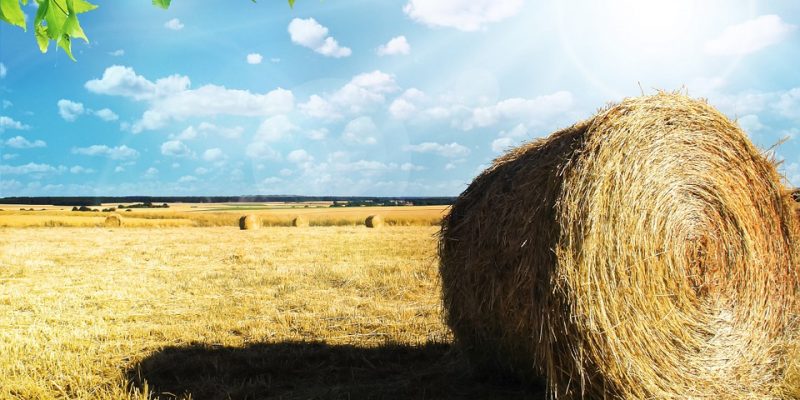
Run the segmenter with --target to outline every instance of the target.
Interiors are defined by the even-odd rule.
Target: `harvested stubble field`
[[[178,204],[168,209],[136,209],[130,212],[118,210],[124,222],[124,227],[236,227],[242,214],[253,214],[258,216],[263,226],[291,226],[293,217],[302,216],[308,220],[311,226],[351,226],[364,225],[365,219],[370,215],[381,215],[384,219],[385,224],[392,226],[438,226],[448,207],[443,206],[363,207],[339,208],[322,207],[312,204],[307,208],[303,206],[274,205],[245,207],[235,204],[201,205]],[[29,211],[19,211],[17,204],[0,209],[0,227],[22,228],[37,227],[103,227],[105,219],[111,212],[72,212],[69,208],[49,206],[43,210]],[[116,207],[111,204],[93,208]]]
[[[532,390],[504,382],[478,380],[470,376],[462,358],[451,347],[451,337],[441,317],[436,251],[436,226],[394,227],[378,230],[356,227],[267,228],[243,232],[232,226],[211,228],[0,228],[0,399],[146,399],[465,398],[530,398]]]

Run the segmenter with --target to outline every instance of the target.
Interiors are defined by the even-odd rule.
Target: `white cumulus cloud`
[[[61,166],[55,167],[48,164],[30,163],[16,166],[6,165],[0,165],[0,175],[20,175],[33,174],[41,176],[41,175],[59,173],[66,171],[67,167]]]
[[[29,129],[29,126],[26,125],[7,116],[0,116],[0,132],[4,132],[6,129],[25,130]]]
[[[408,55],[410,52],[410,46],[405,36],[398,36],[393,38],[387,43],[378,47],[377,54],[381,56],[392,55]]]
[[[255,139],[261,141],[272,142],[279,141],[293,132],[298,130],[298,127],[291,122],[285,115],[279,115],[267,119],[263,121],[256,132]]]
[[[133,133],[163,128],[169,121],[182,120],[192,117],[214,117],[220,115],[261,117],[287,113],[294,108],[294,97],[291,91],[280,88],[275,89],[264,94],[254,93],[247,90],[228,89],[222,86],[208,84],[195,89],[189,89],[190,81],[187,76],[175,75],[159,79],[154,82],[136,74],[131,67],[113,66],[106,69],[102,78],[88,81],[85,86],[90,92],[127,97],[141,101],[148,101],[151,107],[143,113],[141,118],[130,127]]]
[[[46,147],[46,142],[39,140],[35,140],[32,142],[21,136],[16,136],[5,141],[5,145],[14,148],[22,149]]]
[[[288,31],[293,43],[309,48],[322,55],[337,58],[350,56],[352,52],[350,48],[339,45],[333,37],[328,35],[329,30],[320,24],[313,18],[304,19],[294,18],[288,26]]]
[[[298,109],[307,115],[314,118],[327,119],[332,120],[340,118],[341,115],[333,104],[319,95],[314,94],[309,97],[309,100],[305,103],[298,104]]]
[[[746,132],[751,135],[759,131],[764,129],[765,127],[761,122],[758,115],[753,114],[749,114],[738,118],[737,121],[740,127]]]
[[[497,153],[502,152],[512,147],[514,142],[512,138],[508,137],[501,137],[492,141],[491,146],[492,150]]]
[[[116,160],[130,160],[138,157],[139,152],[125,145],[111,147],[104,145],[92,145],[92,146],[81,148],[73,148],[71,153],[76,154],[92,156],[104,156]]]
[[[172,156],[183,157],[192,155],[192,151],[182,142],[178,140],[171,140],[163,143],[160,148],[162,155]]]
[[[0,63],[0,79],[5,78],[7,75],[7,67],[2,63]]]
[[[85,86],[90,92],[107,95],[127,97],[137,100],[151,100],[187,90],[190,85],[190,81],[188,77],[180,75],[173,75],[159,79],[153,82],[142,76],[137,74],[133,68],[119,65],[112,65],[106,69],[100,79],[94,79],[86,82]]]
[[[474,31],[485,29],[486,25],[504,20],[519,13],[523,5],[523,0],[409,0],[403,8],[404,12],[411,18],[416,21],[432,27],[447,27],[454,28],[464,31]]]
[[[311,117],[329,120],[341,119],[345,113],[356,114],[361,114],[366,112],[385,101],[385,96],[399,90],[394,75],[375,70],[371,72],[356,75],[346,84],[331,94],[319,95],[315,94],[310,96],[308,102],[299,104],[298,108],[305,114]]]
[[[314,140],[324,140],[327,136],[329,132],[327,128],[321,128],[317,129],[314,129],[307,131],[307,135],[309,139]]]
[[[215,162],[224,160],[225,156],[222,150],[218,148],[211,148],[204,151],[203,156],[203,160],[211,162]]]
[[[307,153],[307,151],[303,149],[298,149],[290,152],[287,156],[287,160],[293,163],[301,163],[310,162],[314,160],[313,156]]]
[[[245,152],[247,156],[252,159],[271,160],[277,161],[281,159],[281,154],[270,146],[267,142],[261,141],[253,142],[248,145]]]
[[[168,21],[163,25],[168,29],[177,31],[183,29],[185,25],[177,18],[173,18]]]
[[[800,86],[786,91],[780,94],[776,103],[772,106],[779,114],[785,117],[795,119],[800,119]]]
[[[574,104],[574,99],[571,93],[566,91],[560,91],[549,95],[545,95],[530,99],[522,98],[512,98],[503,100],[491,106],[473,108],[469,116],[460,123],[462,129],[469,130],[478,127],[485,127],[493,125],[502,120],[515,120],[524,121],[529,124],[536,124],[570,110]]]
[[[86,168],[82,166],[77,165],[72,167],[68,170],[73,174],[87,174],[96,172],[94,170],[90,168]]]
[[[356,144],[369,145],[376,144],[377,140],[375,136],[377,132],[377,127],[371,118],[367,116],[362,116],[350,121],[346,125],[342,134],[342,139],[347,142]]]
[[[417,112],[418,108],[417,104],[427,101],[428,99],[425,93],[415,88],[409,88],[399,97],[392,102],[389,108],[390,113],[395,119],[404,120],[410,118]]]
[[[450,158],[456,158],[465,157],[470,154],[470,150],[466,147],[455,142],[447,144],[442,144],[434,142],[425,142],[415,145],[406,145],[403,150],[421,153],[431,153]]]
[[[118,115],[116,114],[111,110],[107,108],[103,108],[103,109],[91,112],[93,113],[93,114],[102,120],[107,122],[114,121],[118,119]]]
[[[763,15],[736,25],[728,26],[719,36],[705,43],[706,52],[713,55],[743,55],[755,52],[778,43],[786,39],[796,30],[797,26],[785,22],[777,15]]]
[[[259,64],[262,62],[263,58],[262,54],[256,53],[251,53],[246,56],[246,60],[248,64],[253,64],[251,65]]]
[[[58,110],[59,114],[64,120],[72,122],[76,120],[79,116],[85,114],[85,109],[82,103],[75,102],[65,99],[61,99],[57,102]]]

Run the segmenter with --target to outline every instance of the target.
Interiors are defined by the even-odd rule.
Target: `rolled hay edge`
[[[253,230],[261,228],[261,223],[260,219],[257,215],[251,214],[249,215],[245,215],[240,217],[238,222],[240,230]]]
[[[122,217],[118,214],[114,213],[107,216],[104,221],[104,226],[107,227],[121,227],[123,224]]]
[[[369,215],[365,220],[365,226],[368,228],[378,228],[383,227],[385,222],[384,221],[383,217],[380,215]]]
[[[307,227],[309,226],[309,222],[307,218],[303,216],[299,215],[292,219],[292,227]]]
[[[739,127],[707,104],[678,94],[663,94],[627,99],[578,124],[510,151],[477,177],[455,202],[440,231],[440,270],[446,319],[458,344],[478,368],[511,372],[526,379],[546,381],[549,398],[779,398],[787,391],[784,376],[798,313],[798,226],[790,199],[782,194],[781,179],[774,166],[749,141]]]

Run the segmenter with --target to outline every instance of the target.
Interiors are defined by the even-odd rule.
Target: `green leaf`
[[[63,34],[62,30],[67,18],[67,12],[65,8],[65,3],[63,6],[56,0],[45,0],[51,4],[47,8],[44,19],[47,25],[46,25],[49,38],[58,41]]]
[[[50,39],[47,34],[47,31],[45,27],[40,25],[35,25],[35,35],[36,41],[42,53],[46,53],[48,49]]]
[[[38,6],[36,16],[35,14],[34,26],[38,27],[44,19],[47,12],[49,6],[49,2],[47,1],[40,1],[42,2],[38,2]]]
[[[293,8],[293,6],[295,2],[295,0],[288,0],[288,2],[290,6],[290,8]]]
[[[90,3],[84,0],[73,0],[73,7],[74,11],[78,14],[96,9],[98,6]],[[67,0],[48,0],[57,4],[57,8],[61,9],[66,15],[67,9]]]
[[[72,38],[79,38],[83,39],[87,43],[89,42],[78,21],[75,10],[73,6],[73,0],[67,0],[67,7],[69,14],[63,26],[62,31],[64,34],[69,36]]]
[[[18,26],[26,30],[25,15],[22,11],[18,0],[0,0],[0,20],[4,21],[12,25]]]
[[[152,0],[152,4],[156,6],[160,7],[163,9],[168,9],[170,5],[171,1],[172,0]]]
[[[47,29],[42,23],[45,19],[48,9],[50,5],[49,1],[43,0],[38,2],[38,7],[34,22],[34,31],[36,40],[41,52],[46,53],[48,48],[50,39],[48,35]]]
[[[58,41],[58,45],[63,49],[69,57],[71,59],[75,62],[76,60],[72,54],[71,49],[71,40],[69,36],[70,35],[64,34]]]
[[[96,9],[99,6],[89,3],[88,1],[82,0],[73,0],[73,7],[75,14],[79,14]]]

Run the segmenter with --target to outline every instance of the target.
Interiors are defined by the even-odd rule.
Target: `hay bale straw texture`
[[[773,164],[753,146],[739,127],[706,103],[677,94],[663,93],[627,100],[603,110],[590,119],[513,150],[499,158],[462,193],[443,222],[440,237],[440,269],[446,318],[457,342],[479,367],[508,370],[527,378],[545,380],[549,398],[696,399],[780,398],[789,337],[794,329],[793,317],[798,313],[797,230],[790,197],[782,193],[781,179]]]
[[[308,219],[303,216],[296,216],[292,221],[292,226],[295,227],[308,227],[309,225]]]
[[[122,225],[122,219],[120,215],[115,213],[107,216],[104,221],[104,226],[109,227],[121,227]]]
[[[384,220],[382,216],[380,215],[371,215],[366,218],[365,223],[366,227],[371,228],[379,228],[383,226],[384,224]]]
[[[259,229],[261,226],[261,222],[259,217],[255,215],[251,214],[240,217],[239,222],[239,226],[240,230],[248,230]]]

